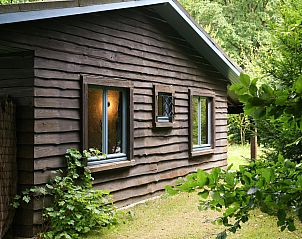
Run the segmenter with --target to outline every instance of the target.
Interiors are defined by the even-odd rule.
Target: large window
[[[190,127],[190,138],[192,155],[200,153],[211,152],[214,146],[214,115],[213,108],[214,100],[213,96],[203,95],[199,93],[194,93],[196,94],[191,94],[190,100],[191,100],[190,114],[191,118]]]
[[[104,81],[93,78],[84,78],[84,102],[83,106],[84,110],[84,127],[83,131],[84,141],[84,148],[96,148],[102,151],[106,156],[104,159],[100,160],[96,158],[92,158],[88,159],[88,165],[100,164],[125,160],[129,159],[129,152],[130,144],[129,140],[130,121],[130,116],[129,118],[131,108],[129,107],[130,89],[126,87],[122,87],[118,80]]]

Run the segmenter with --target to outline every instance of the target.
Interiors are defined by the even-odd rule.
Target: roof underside
[[[82,14],[122,9],[149,6],[161,16],[165,20],[187,41],[206,59],[223,75],[232,82],[238,81],[238,76],[240,75],[241,69],[232,62],[227,56],[213,41],[202,28],[201,29],[177,1],[169,0],[138,0],[124,1],[118,0],[114,3],[110,0],[110,3],[104,3],[104,0],[97,0],[83,1],[78,0],[74,1],[49,2],[0,6],[0,12],[5,12],[0,15],[0,24],[5,24],[29,21]]]
[[[226,55],[214,42],[203,29],[198,26],[191,18],[187,13],[178,3],[172,2],[172,4],[166,4],[163,6],[154,6],[155,11],[163,17],[172,27],[176,25],[175,30],[189,42],[199,53],[201,55],[207,59],[212,65],[216,67],[219,72],[232,82],[237,81],[241,71]]]

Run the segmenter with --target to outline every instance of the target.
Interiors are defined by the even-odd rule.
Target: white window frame
[[[198,96],[192,96],[194,97],[198,97],[198,143],[197,145],[193,145],[193,151],[195,151],[207,149],[211,149],[212,147],[212,123],[213,125],[212,118],[212,101],[213,101],[212,97]],[[201,127],[202,122],[201,118],[201,98],[202,98],[206,99],[207,107],[207,134],[206,136],[208,144],[202,144],[201,141],[202,136]]]
[[[216,133],[215,126],[215,93],[210,91],[201,90],[193,89],[189,89],[189,150],[189,156],[192,157],[215,153],[214,152],[215,146],[215,131]],[[202,97],[207,99],[207,130],[208,144],[201,144],[201,129],[200,100]],[[193,145],[193,97],[198,97],[198,103],[199,107],[198,108],[198,145]]]

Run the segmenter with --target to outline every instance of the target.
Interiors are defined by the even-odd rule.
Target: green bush
[[[43,212],[43,217],[46,231],[40,235],[44,238],[78,238],[80,235],[85,234],[92,229],[99,227],[106,227],[117,223],[119,216],[113,204],[109,191],[103,190],[97,190],[93,189],[92,184],[93,179],[89,170],[85,167],[86,163],[87,157],[95,156],[101,153],[97,150],[92,149],[88,151],[84,151],[82,155],[77,149],[70,149],[66,151],[67,167],[67,171],[65,176],[59,176],[65,173],[61,170],[57,170],[56,173],[57,174],[51,182],[41,187],[34,187],[25,191],[20,195],[16,196],[13,206],[18,207],[21,200],[28,203],[34,196],[41,199],[48,197],[52,197],[52,204],[45,208]]]
[[[228,143],[233,144],[239,144],[243,145],[249,142],[250,139],[252,135],[252,124],[247,115],[246,115],[242,113],[240,114],[228,114]]]
[[[256,78],[252,79],[243,73],[240,77],[240,82],[231,86],[230,90],[234,91],[244,106],[245,113],[252,116],[258,124],[263,123],[262,128],[267,130],[260,131],[264,143],[271,148],[271,153],[261,160],[256,160],[245,166],[240,166],[239,171],[231,171],[231,166],[226,170],[215,168],[209,173],[200,170],[181,181],[174,187],[166,187],[170,193],[197,191],[201,198],[200,207],[206,209],[208,208],[222,212],[222,216],[217,221],[228,228],[216,237],[221,239],[226,237],[228,232],[236,232],[249,218],[250,211],[257,207],[263,212],[278,217],[277,225],[282,230],[287,229],[291,231],[295,230],[295,219],[302,221],[302,166],[301,162],[302,156],[302,116],[301,112],[302,100],[302,73],[301,69],[302,61],[302,2],[298,0],[284,0],[277,10],[279,16],[276,19],[273,34],[274,41],[271,48],[262,59],[262,69],[265,74],[266,81],[260,81]]]
[[[302,148],[302,140],[298,140],[302,138],[302,132],[294,128],[288,127],[284,127],[281,121],[277,120],[256,120],[258,128],[258,142],[266,148],[271,150],[266,150],[266,158],[274,160],[278,155],[279,151],[285,157],[297,162],[301,162],[302,156],[301,150]]]
[[[283,230],[287,229],[291,231],[295,230],[295,219],[302,221],[302,203],[301,199],[302,189],[302,165],[283,158],[280,153],[276,161],[266,160],[257,160],[252,162],[248,165],[240,166],[239,171],[230,170],[231,164],[227,170],[217,168],[213,169],[210,173],[200,170],[188,176],[184,179],[180,179],[174,187],[168,186],[165,189],[171,194],[175,194],[179,192],[197,192],[200,197],[200,208],[205,210],[210,209],[222,212],[222,216],[217,219],[215,223],[226,225],[226,230],[217,235],[217,238],[224,239],[227,235],[227,231],[234,233],[241,228],[241,224],[247,222],[250,216],[250,211],[257,207],[263,212],[278,217],[277,225]]]

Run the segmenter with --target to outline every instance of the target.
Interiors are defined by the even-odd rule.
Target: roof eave
[[[61,8],[49,9],[7,13],[0,14],[0,25],[5,24],[45,19],[68,16],[91,13],[138,7],[151,6],[181,35],[203,56],[227,79],[233,82],[237,82],[241,71],[242,70],[231,61],[227,56],[208,35],[190,16],[178,2],[173,0],[138,0],[130,1],[124,0],[121,2],[117,2],[84,6],[74,6],[76,7],[69,6]]]
[[[223,75],[233,83],[238,81],[240,74],[242,71],[240,67],[238,67],[214,41],[191,17],[178,2],[171,0],[169,5],[165,5],[164,7],[157,8],[157,12],[172,26],[177,26],[176,31],[195,47],[195,49],[220,71],[222,75]]]
[[[13,12],[5,13],[0,14],[0,25],[3,24],[22,22],[52,18],[68,16],[100,12],[114,10],[129,8],[140,7],[161,4],[169,2],[169,0],[136,0],[132,1],[123,1],[119,2],[107,3],[85,6],[72,6],[60,8],[38,10],[24,11]]]

